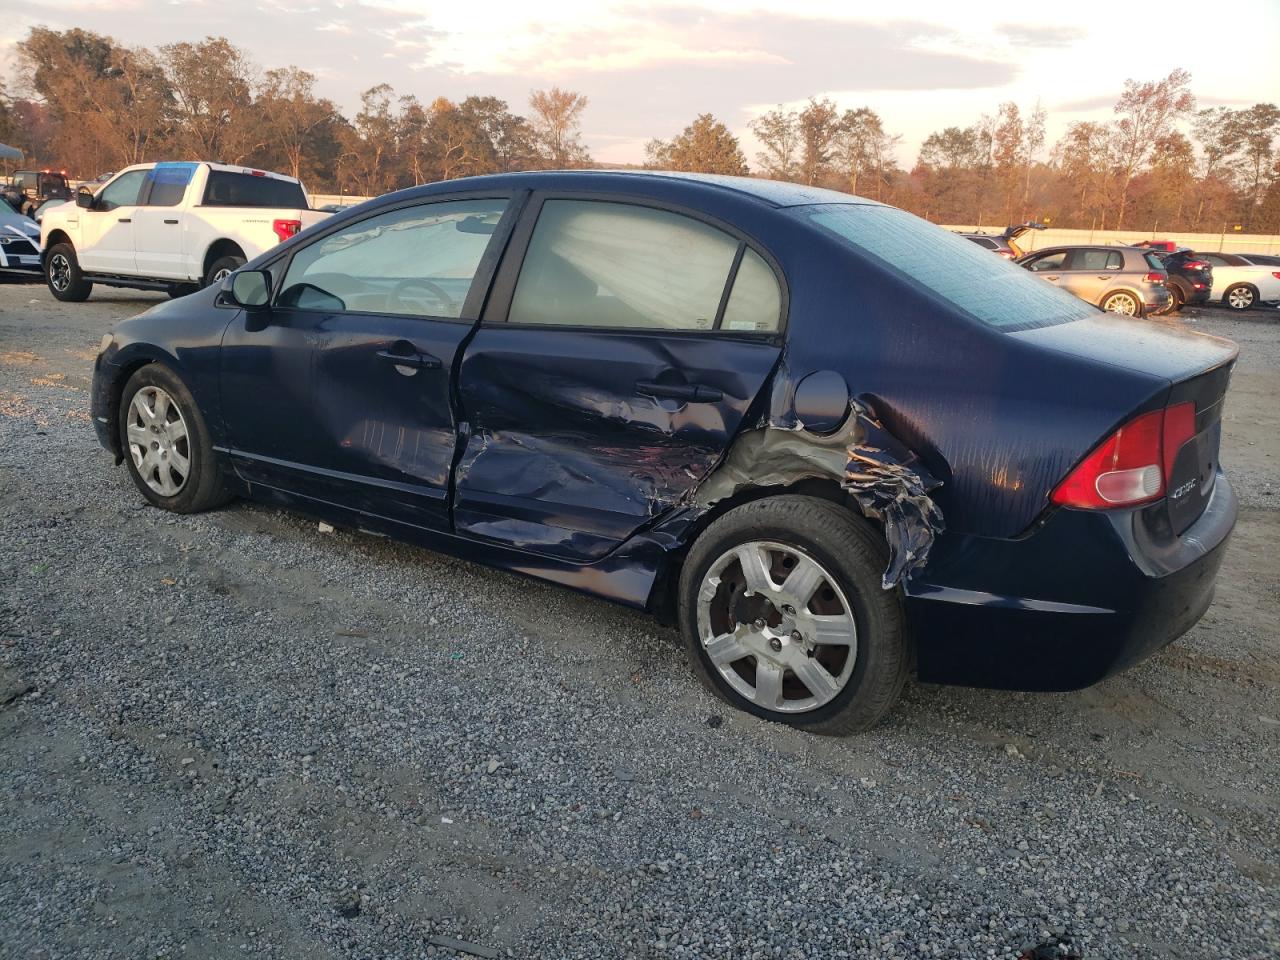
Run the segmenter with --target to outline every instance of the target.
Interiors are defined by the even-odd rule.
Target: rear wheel
[[[1104,299],[1101,306],[1105,311],[1128,316],[1138,316],[1141,312],[1141,304],[1133,294],[1125,291],[1120,291],[1111,294]]]
[[[845,506],[811,497],[781,496],[744,504],[718,519],[696,540],[683,567],[680,582],[680,621],[696,674],[711,691],[734,706],[760,717],[825,734],[847,734],[871,728],[898,698],[907,674],[908,658],[898,593],[881,589],[881,575],[887,561],[887,548],[878,531]]]
[[[194,284],[171,284],[166,287],[166,293],[170,299],[176,299],[188,295],[197,291],[200,288]]]
[[[56,299],[66,302],[81,302],[88,299],[93,287],[92,283],[85,279],[80,269],[74,248],[68,243],[60,243],[54,245],[47,255],[45,266],[45,278],[49,289]]]
[[[217,259],[211,264],[205,278],[204,286],[210,286],[221,283],[226,277],[245,264],[246,260],[243,256],[235,255],[229,255]]]
[[[131,476],[142,495],[155,506],[178,513],[192,513],[216,507],[230,499],[223,485],[204,420],[190,392],[173,371],[159,363],[150,363],[129,377],[121,396],[118,430]]]
[[[1245,283],[1239,283],[1228,288],[1225,292],[1223,298],[1223,303],[1232,310],[1242,311],[1252,308],[1257,301],[1257,291],[1252,285]]]
[[[1179,312],[1182,308],[1185,302],[1185,298],[1181,289],[1175,284],[1170,284],[1169,289],[1171,303],[1168,312],[1173,313]]]

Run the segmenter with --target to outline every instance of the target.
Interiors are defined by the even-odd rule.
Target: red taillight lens
[[[1277,279],[1280,279],[1280,272],[1274,272],[1273,271],[1272,276]]]
[[[1167,281],[1167,276],[1165,273],[1157,272],[1148,272],[1144,278],[1146,282],[1162,284]]]
[[[1211,265],[1205,261],[1192,260],[1186,262],[1184,265],[1185,268],[1194,270],[1203,269],[1208,269]]]
[[[1123,426],[1090,453],[1062,482],[1052,493],[1051,500],[1060,505],[1091,509],[1104,509],[1133,506],[1157,499],[1163,494],[1178,452],[1195,434],[1195,405],[1189,402],[1141,415]]]
[[[301,220],[295,219],[277,219],[273,221],[272,227],[280,243],[288,239],[297,234],[301,228]]]

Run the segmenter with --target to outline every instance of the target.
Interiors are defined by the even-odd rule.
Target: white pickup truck
[[[43,272],[50,290],[59,301],[83,301],[89,297],[93,284],[163,290],[176,297],[221,280],[244,263],[330,214],[311,210],[302,184],[292,177],[243,167],[204,162],[164,162],[135,165],[124,169],[93,193],[83,186],[73,202],[47,209],[41,227]]]

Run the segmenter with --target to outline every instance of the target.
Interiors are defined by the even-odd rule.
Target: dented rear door
[[[463,446],[455,473],[454,522],[457,532],[564,559],[593,562],[681,503],[721,458],[768,380],[780,356],[784,295],[777,268],[727,227],[676,211],[581,197],[537,197],[504,262],[488,312],[464,351],[458,381]]]

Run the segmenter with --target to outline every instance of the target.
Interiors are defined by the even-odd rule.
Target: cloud
[[[1044,26],[1025,24],[1003,24],[996,27],[996,32],[1004,37],[1011,44],[1018,46],[1046,48],[1062,48],[1072,46],[1086,35],[1086,31],[1081,27],[1067,26]]]

